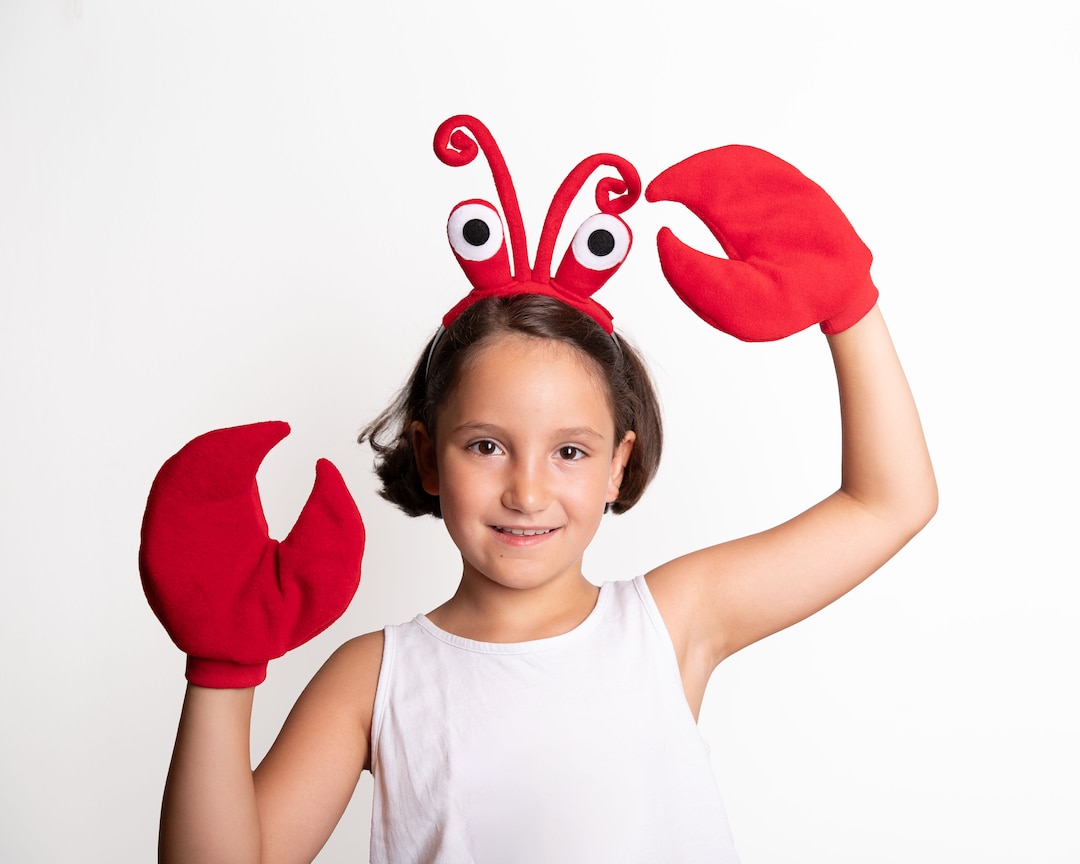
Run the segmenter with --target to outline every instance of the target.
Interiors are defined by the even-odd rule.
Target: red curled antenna
[[[492,135],[483,123],[469,115],[455,115],[442,123],[437,129],[434,140],[434,151],[441,162],[452,167],[459,167],[472,163],[478,152],[478,146],[483,152],[491,170],[495,186],[508,223],[514,264],[514,277],[519,281],[527,281],[531,276],[531,269],[529,265],[524,228],[517,196],[505,161]]]
[[[555,243],[567,211],[573,200],[588,178],[598,167],[605,166],[615,168],[620,174],[620,179],[605,177],[598,180],[595,192],[595,202],[602,213],[617,215],[626,211],[637,201],[641,193],[641,181],[638,173],[631,163],[621,157],[611,154],[596,154],[583,160],[570,172],[557,191],[549,208],[542,231],[537,252],[534,271],[547,279],[551,277],[550,268]]]

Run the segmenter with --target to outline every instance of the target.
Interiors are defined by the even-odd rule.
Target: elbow
[[[936,484],[933,484],[926,497],[922,508],[919,513],[919,517],[914,533],[917,533],[925,527],[937,513],[939,502],[938,492]]]
[[[909,493],[907,503],[903,512],[904,524],[908,527],[908,539],[919,533],[932,519],[937,512],[939,504],[939,496],[937,482],[932,470],[928,470],[926,477]]]
[[[874,494],[859,494],[854,490],[842,487],[840,492],[845,492],[868,512],[873,514],[899,549],[922,530],[936,514],[939,503],[937,482],[931,469],[924,472],[909,474],[891,484],[885,484],[874,490]]]
[[[939,492],[937,483],[932,471],[928,488],[924,526],[929,522],[938,511],[939,501]]]

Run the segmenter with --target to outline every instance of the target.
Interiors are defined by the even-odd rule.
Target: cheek
[[[467,538],[466,526],[472,523],[469,514],[477,511],[468,501],[462,500],[462,496],[449,493],[448,487],[444,484],[443,493],[440,497],[441,513],[443,525],[453,542],[460,548]]]
[[[491,481],[482,471],[470,470],[470,466],[462,464],[460,458],[456,456],[444,458],[440,463],[439,479],[441,490],[440,497],[444,514],[448,509],[455,514],[479,507],[492,494]]]
[[[588,477],[582,477],[575,485],[573,497],[580,508],[588,508],[590,512],[598,507],[596,502],[600,502],[599,508],[601,509],[609,491],[610,483],[609,465],[597,466],[595,471],[590,472]]]

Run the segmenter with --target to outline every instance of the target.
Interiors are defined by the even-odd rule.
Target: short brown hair
[[[367,441],[375,452],[375,470],[383,484],[379,494],[411,516],[430,514],[441,518],[440,500],[423,489],[410,434],[411,425],[418,420],[434,436],[437,411],[455,386],[462,370],[479,349],[500,335],[519,334],[539,339],[551,339],[572,346],[594,362],[605,385],[614,420],[616,444],[631,430],[636,436],[617,499],[610,505],[613,513],[623,513],[638,501],[657,470],[662,448],[662,422],[658,400],[647,368],[638,351],[619,334],[608,335],[592,318],[556,299],[533,294],[483,299],[469,307],[448,329],[439,331],[430,341],[415,366],[410,379],[391,404],[360,433],[359,442]]]

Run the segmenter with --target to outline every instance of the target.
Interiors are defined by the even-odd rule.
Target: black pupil
[[[615,239],[610,231],[603,229],[593,230],[589,236],[587,243],[590,252],[598,257],[603,257],[609,255],[613,250],[615,246]]]
[[[490,236],[490,228],[482,219],[469,219],[463,227],[462,232],[464,238],[470,245],[478,247],[483,246],[488,240]]]

